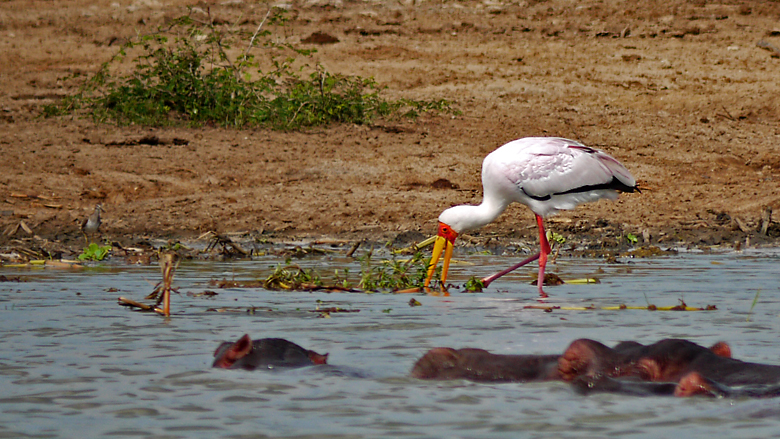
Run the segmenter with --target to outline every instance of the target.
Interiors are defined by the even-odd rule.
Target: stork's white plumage
[[[444,262],[441,280],[445,281],[455,239],[461,233],[479,228],[493,221],[513,202],[525,204],[535,213],[539,229],[541,249],[539,253],[512,267],[482,280],[485,286],[497,278],[534,260],[539,259],[538,289],[541,297],[548,297],[543,290],[544,270],[550,248],[544,229],[543,218],[562,210],[572,209],[581,203],[607,198],[613,200],[617,199],[619,192],[631,192],[638,191],[635,179],[627,169],[615,159],[602,151],[588,147],[578,142],[562,138],[542,137],[531,137],[508,142],[484,158],[482,170],[483,202],[478,206],[462,205],[446,209],[439,217],[439,230],[425,285],[429,285],[439,258],[444,250]]]

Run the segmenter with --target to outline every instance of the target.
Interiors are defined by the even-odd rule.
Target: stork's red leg
[[[540,237],[540,244],[539,267],[538,280],[537,280],[540,297],[549,297],[543,290],[545,266],[547,261],[547,257],[551,250],[545,231],[542,217],[537,214],[536,216]]]

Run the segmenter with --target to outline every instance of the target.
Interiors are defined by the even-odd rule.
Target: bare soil
[[[767,207],[780,212],[780,59],[773,47],[780,47],[780,1],[503,1],[293,1],[285,4],[292,18],[284,33],[289,42],[318,49],[313,58],[331,72],[375,78],[384,87],[386,98],[447,99],[463,114],[423,117],[416,121],[382,120],[371,126],[338,125],[297,132],[276,132],[262,129],[180,128],[98,125],[85,118],[40,118],[41,107],[75,91],[62,78],[75,73],[92,74],[119,49],[117,44],[140,33],[148,33],[194,6],[194,12],[254,31],[269,5],[242,0],[215,2],[156,1],[14,0],[0,2],[0,232],[0,246],[50,247],[80,251],[84,242],[78,226],[99,202],[105,207],[103,237],[128,245],[149,238],[189,240],[208,231],[244,235],[257,240],[335,239],[407,242],[434,234],[439,212],[450,205],[481,201],[480,162],[488,152],[511,140],[528,136],[563,136],[606,150],[630,169],[644,189],[641,194],[623,195],[617,203],[601,201],[550,218],[550,227],[573,242],[617,243],[630,232],[642,243],[711,246],[778,244],[779,223],[766,223]],[[464,241],[480,245],[492,242],[537,242],[532,213],[519,205]],[[321,37],[302,42],[316,32],[338,39],[331,44]]]

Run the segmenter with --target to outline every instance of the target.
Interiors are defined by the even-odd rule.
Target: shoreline
[[[378,240],[376,235],[362,232],[347,232],[329,235],[286,232],[258,232],[229,232],[218,235],[212,232],[207,232],[197,237],[193,236],[180,237],[149,234],[132,236],[124,235],[116,239],[109,233],[102,234],[98,245],[112,245],[111,258],[130,258],[130,263],[154,263],[153,252],[179,245],[188,258],[204,260],[252,259],[253,255],[264,254],[269,251],[281,253],[297,248],[303,250],[299,257],[306,257],[306,249],[323,249],[329,253],[346,255],[350,250],[362,255],[368,248],[390,254],[391,250],[398,252],[420,242],[430,236],[416,231],[395,233],[385,232]],[[598,230],[579,233],[571,233],[560,227],[548,228],[564,239],[555,245],[564,256],[601,258],[610,257],[657,257],[679,252],[726,252],[780,247],[780,224],[772,223],[769,228],[771,236],[724,228],[688,230],[674,229],[656,232],[659,238],[646,241],[647,235],[635,235],[636,242],[629,241],[627,232],[611,226],[609,231]],[[60,259],[75,260],[86,248],[82,235],[70,233],[57,238],[40,236],[12,237],[0,245],[0,263],[6,264],[41,259]],[[532,253],[538,249],[538,239],[533,229],[530,233],[488,231],[461,235],[456,242],[456,252],[489,252],[494,255],[510,257]],[[684,235],[687,239],[673,239]]]

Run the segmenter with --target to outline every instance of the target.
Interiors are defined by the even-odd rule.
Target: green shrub
[[[210,124],[231,127],[262,126],[277,129],[294,129],[337,122],[367,124],[379,117],[415,117],[424,112],[452,112],[448,101],[386,100],[379,96],[382,89],[373,78],[335,74],[326,71],[319,64],[313,67],[298,58],[308,59],[313,52],[275,41],[267,27],[284,25],[283,10],[277,9],[270,12],[250,38],[233,29],[225,33],[211,21],[203,23],[186,16],[175,20],[165,28],[128,43],[92,77],[82,84],[78,92],[57,104],[45,106],[43,116],[60,116],[79,111],[86,112],[96,121],[157,126],[181,124],[197,125]],[[228,53],[232,42],[246,44],[246,50],[231,57]],[[265,56],[259,60],[250,51],[261,47]],[[130,62],[130,73],[122,73]]]

